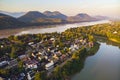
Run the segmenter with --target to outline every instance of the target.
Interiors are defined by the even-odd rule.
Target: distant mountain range
[[[9,12],[0,10],[0,14],[1,13],[14,17],[17,18],[27,13],[25,12]]]
[[[20,27],[29,26],[44,25],[49,24],[58,24],[75,22],[92,21],[106,19],[106,17],[102,16],[97,16],[93,17],[85,13],[80,13],[74,16],[67,16],[57,11],[52,12],[50,11],[46,11],[42,13],[37,11],[30,11],[26,13],[20,13],[12,14],[11,16],[11,13],[2,11],[2,12],[0,11],[1,12],[0,15],[0,29],[12,28],[16,28]],[[15,17],[15,15],[19,16],[21,17]]]

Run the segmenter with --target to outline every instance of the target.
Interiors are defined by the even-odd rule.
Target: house
[[[29,80],[33,80],[35,76],[33,75],[35,75],[34,71],[30,71],[28,72],[27,73],[27,79]]]
[[[23,61],[25,61],[29,59],[29,56],[25,54],[24,55],[20,55],[18,58]]]
[[[72,44],[69,48],[69,50],[74,51],[80,48],[79,47],[77,44]]]
[[[25,80],[25,73],[21,73],[18,75],[17,76],[18,79],[16,80]]]
[[[87,41],[85,38],[82,42],[82,45],[85,45]]]
[[[17,66],[18,64],[18,63],[17,59],[14,59],[10,61],[9,60],[7,68],[9,69]]]
[[[49,39],[53,42],[55,42],[55,38],[51,38]]]
[[[67,58],[68,57],[64,54],[60,57],[60,61],[62,61],[62,62],[66,60]]]
[[[30,45],[34,44],[34,42],[29,42],[28,45]]]
[[[2,48],[5,46],[1,45],[1,49]]]
[[[57,54],[55,55],[58,56],[58,57],[62,55],[61,51],[58,51],[53,54]]]
[[[8,65],[8,61],[4,61],[0,62],[0,68],[3,68]]]
[[[39,63],[35,60],[29,60],[25,62],[26,68],[29,68],[34,69],[38,67],[37,64]]]
[[[75,49],[79,49],[78,45],[76,44],[73,45]]]
[[[32,55],[35,59],[36,57],[36,56],[33,52]]]
[[[81,44],[83,41],[83,39],[80,39]]]
[[[93,47],[94,45],[94,43],[92,42],[87,43],[89,44],[89,47]]]
[[[56,53],[55,55],[54,53],[53,58],[58,59],[59,59],[59,58]]]
[[[50,62],[45,65],[45,69],[48,70],[50,70],[54,68],[54,62],[52,61]]]
[[[113,34],[117,34],[117,31],[114,31]]]
[[[43,57],[46,53],[46,51],[45,50],[40,50],[42,51],[39,51],[37,55],[42,55]]]

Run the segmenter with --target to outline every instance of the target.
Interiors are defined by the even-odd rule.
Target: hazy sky
[[[120,18],[120,0],[0,0],[0,10],[14,12],[20,12],[33,11],[37,10],[38,11],[43,12],[47,10],[52,11],[59,11],[67,15],[76,15],[78,13],[87,13],[91,15],[102,15],[115,16],[119,16]]]

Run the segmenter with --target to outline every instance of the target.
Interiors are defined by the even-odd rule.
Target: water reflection
[[[80,73],[79,73],[74,76],[73,76],[72,80],[120,80],[120,49],[118,47],[114,46],[112,46],[111,43],[105,43],[101,43],[100,48],[97,53],[93,56],[88,57],[85,62],[84,68],[82,69]],[[110,44],[111,45],[107,45],[109,44]]]

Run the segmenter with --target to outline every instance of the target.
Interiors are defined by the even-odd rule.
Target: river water
[[[29,34],[33,34],[42,33],[46,33],[59,32],[63,32],[68,29],[71,28],[79,27],[84,26],[86,26],[98,24],[108,23],[111,21],[107,20],[103,20],[99,21],[87,22],[74,23],[72,24],[56,25],[54,27],[46,28],[44,28],[40,29],[42,28],[38,29],[40,28],[32,29],[30,29],[23,31],[20,32],[15,35]]]
[[[70,28],[81,27],[82,26],[86,26],[98,24],[108,23],[111,21],[107,20],[100,20],[102,21],[98,21],[86,22],[74,23],[68,24],[54,25],[39,26],[33,26],[35,27],[30,26],[32,27],[27,27],[15,29],[12,29],[0,30],[0,38],[9,37],[7,36],[13,35],[17,35],[28,34],[32,34],[45,33],[60,32],[62,32]]]
[[[97,53],[95,55],[87,57],[84,64],[84,68],[78,73],[73,76],[72,79],[73,80],[120,80],[120,49],[119,47],[104,43],[99,43],[101,44],[99,49]]]

